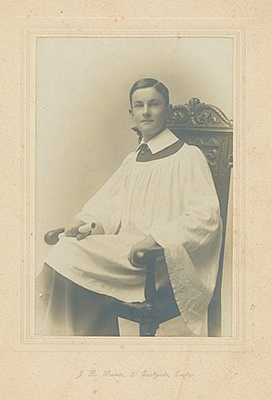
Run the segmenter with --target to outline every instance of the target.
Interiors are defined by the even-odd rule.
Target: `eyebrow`
[[[133,102],[133,104],[142,103],[144,102],[140,100],[137,100]],[[149,103],[153,101],[155,101],[162,102],[158,99],[152,99],[147,102]]]

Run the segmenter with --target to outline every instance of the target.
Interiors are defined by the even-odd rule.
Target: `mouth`
[[[141,123],[149,123],[153,122],[153,120],[142,120]]]

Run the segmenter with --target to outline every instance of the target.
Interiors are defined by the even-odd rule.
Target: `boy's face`
[[[166,124],[167,112],[168,108],[165,103],[164,97],[153,87],[138,89],[133,93],[132,100],[132,110],[130,110],[130,114],[135,123],[137,127],[141,132],[143,136],[145,142],[146,142],[155,136],[166,128]]]

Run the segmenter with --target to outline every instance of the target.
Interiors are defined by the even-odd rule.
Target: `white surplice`
[[[145,269],[132,266],[127,258],[133,244],[150,235],[163,247],[168,274],[162,263],[158,263],[156,270],[156,280],[157,288],[166,285],[169,275],[176,301],[180,311],[183,324],[194,335],[200,335],[205,323],[207,308],[213,292],[217,276],[221,239],[221,221],[218,200],[210,170],[205,157],[197,147],[184,144],[177,152],[167,157],[145,162],[136,162],[137,152],[129,154],[120,167],[109,180],[85,206],[76,218],[86,222],[92,222],[94,218],[100,222],[106,234],[89,236],[79,242],[76,238],[63,236],[44,261],[62,275],[84,288],[125,301],[144,301]],[[157,152],[174,143],[176,138],[171,131],[167,129],[148,143],[152,152]]]

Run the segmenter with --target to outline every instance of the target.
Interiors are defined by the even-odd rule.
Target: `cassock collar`
[[[179,140],[172,132],[172,131],[167,128],[165,130],[158,134],[147,142],[147,144],[152,154],[155,154],[173,144]],[[143,138],[137,150],[138,152],[139,147],[144,143]]]

